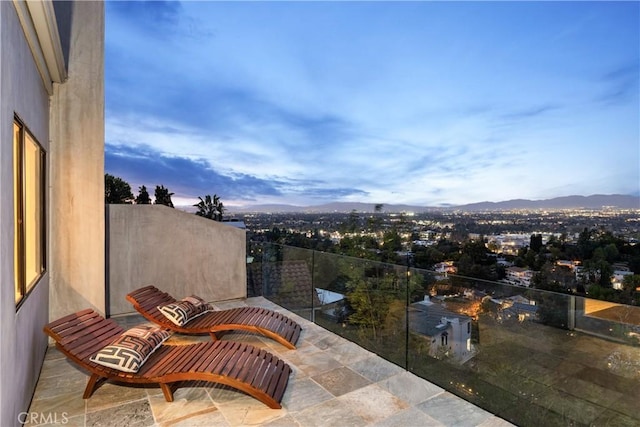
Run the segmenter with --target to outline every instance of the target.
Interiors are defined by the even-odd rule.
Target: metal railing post
[[[409,316],[410,294],[410,262],[409,255],[407,255],[407,260],[406,283],[406,290],[405,313],[405,370],[409,370],[409,336],[410,338],[409,329]]]
[[[315,322],[315,308],[314,303],[315,281],[315,250],[312,250],[311,265],[311,290],[310,294],[311,300],[311,320],[314,324]]]

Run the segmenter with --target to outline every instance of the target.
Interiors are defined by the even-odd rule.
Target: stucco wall
[[[50,318],[54,319],[89,306],[105,313],[104,188],[104,3],[88,1],[74,2],[72,13],[65,14],[65,19],[70,19],[71,36],[68,42],[68,80],[63,84],[55,85],[51,103],[51,130],[52,136],[50,162],[50,269],[51,273]]]
[[[50,319],[87,306],[104,309],[104,234],[103,175],[104,129],[103,60],[104,6],[102,2],[76,2],[66,5],[74,21],[63,24],[69,40],[67,48],[70,70],[67,82],[53,84],[53,97],[48,91],[51,87],[50,76],[38,70],[34,55],[40,58],[51,35],[40,33],[35,37],[27,4],[23,2],[0,1],[0,195],[2,202],[0,211],[0,341],[0,426],[19,425],[19,414],[28,410],[48,343],[42,328]],[[14,298],[14,243],[13,162],[12,126],[15,113],[43,147],[46,153],[46,181],[47,251],[46,272],[16,311]],[[32,44],[28,43],[15,7],[19,8]]]
[[[47,319],[48,307],[49,274],[45,273],[17,311],[14,296],[14,265],[13,142],[12,129],[15,113],[49,154],[49,98],[37,69],[12,2],[1,1],[0,6],[0,201],[0,285],[0,368],[0,426],[18,425],[18,413],[27,410],[37,380],[47,344],[42,328]]]
[[[246,297],[246,234],[245,230],[197,216],[186,212],[160,205],[108,205],[108,257],[110,314],[114,315],[132,312],[132,307],[125,299],[126,294],[135,289],[151,284],[179,298],[193,294],[200,296],[208,301],[219,301]]]

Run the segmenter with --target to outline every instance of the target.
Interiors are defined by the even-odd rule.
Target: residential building
[[[441,305],[433,302],[426,296],[424,300],[410,305],[409,318],[411,332],[425,336],[429,345],[429,355],[438,358],[450,358],[458,363],[463,364],[473,357],[474,352],[471,342],[472,317],[457,314],[448,310]]]
[[[531,280],[533,276],[534,272],[528,269],[513,266],[506,269],[506,278],[509,283],[527,287],[531,286]]]
[[[623,284],[625,276],[631,276],[635,273],[632,272],[627,269],[625,270],[614,270],[613,274],[611,278],[612,288],[618,290],[622,290],[623,288]]]

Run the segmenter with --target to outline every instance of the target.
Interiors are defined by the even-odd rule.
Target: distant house
[[[514,302],[512,305],[507,308],[503,309],[503,316],[507,318],[516,318],[518,321],[522,322],[526,320],[536,320],[537,318],[538,306],[534,304],[530,304],[518,302]]]
[[[439,273],[448,273],[453,274],[457,273],[457,269],[454,265],[454,261],[443,261],[445,262],[441,262],[434,265],[433,270]]]
[[[513,305],[515,303],[525,304],[530,305],[535,305],[535,301],[529,299],[521,295],[516,295],[509,297],[505,298],[503,302],[503,306],[506,308]]]
[[[497,258],[496,263],[498,265],[505,267],[509,267],[513,266],[513,262],[507,261],[506,259],[502,258]]]
[[[631,275],[635,274],[627,269],[627,270],[615,270],[611,278],[612,288],[618,290],[622,290],[623,288],[623,283],[625,276]]]
[[[504,234],[506,235],[487,236],[488,241],[487,245],[491,244],[496,247],[496,252],[508,255],[518,255],[519,250],[529,245],[530,236],[522,234]]]
[[[533,276],[534,272],[531,270],[519,267],[508,267],[506,270],[506,278],[509,283],[522,286],[529,287],[531,284],[531,280]]]
[[[438,280],[442,280],[449,274],[457,274],[457,267],[455,267],[453,261],[446,261],[435,264],[432,270],[439,274],[434,277]]]
[[[416,334],[424,336],[429,344],[429,355],[438,358],[445,356],[461,364],[465,363],[473,357],[475,353],[471,343],[472,317],[456,314],[446,309],[439,304],[431,302],[428,296],[424,301],[411,304],[409,314],[410,331]]]
[[[575,271],[577,267],[579,267],[581,263],[580,261],[564,260],[557,260],[556,263],[557,266],[568,267],[571,271]]]

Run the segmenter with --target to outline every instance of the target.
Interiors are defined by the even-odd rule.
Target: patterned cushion
[[[132,328],[124,332],[113,342],[91,357],[90,360],[103,366],[121,370],[121,371],[134,373],[138,371],[152,353],[166,340],[171,336],[170,332],[153,325],[141,325]]]
[[[182,326],[191,320],[207,312],[214,311],[213,307],[198,296],[192,295],[174,303],[173,303],[158,307],[161,313],[165,315],[169,320],[178,326]]]

